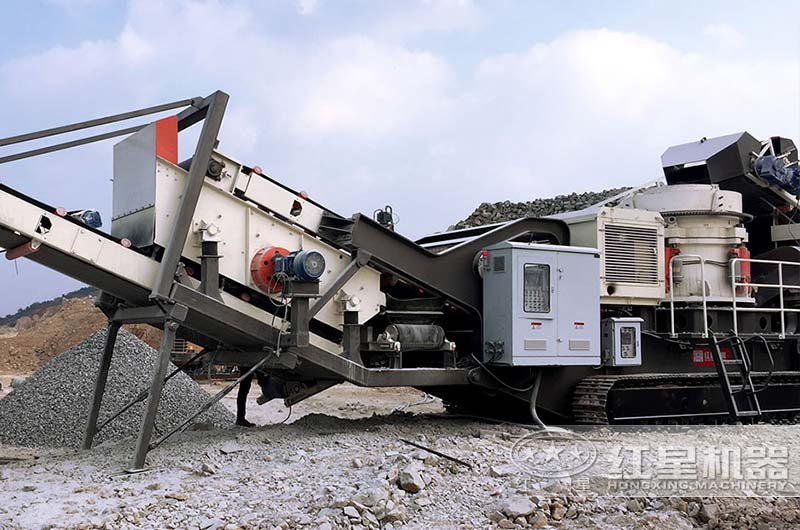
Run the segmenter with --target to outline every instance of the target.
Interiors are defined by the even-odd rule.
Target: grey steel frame
[[[202,103],[203,98],[192,98],[101,118],[85,121],[25,134],[0,139],[0,147],[18,144],[100,126],[158,113],[190,105],[199,107]],[[125,135],[134,133],[148,124],[144,124],[119,130],[113,131],[50,146],[8,155],[0,158],[0,164],[32,157]]]
[[[131,470],[135,472],[144,468],[164,383],[177,331],[188,314],[188,308],[174,300],[171,295],[179,269],[181,253],[189,233],[191,222],[219,133],[229,97],[226,93],[218,91],[202,100],[191,100],[192,108],[178,115],[178,130],[180,131],[203,119],[203,125],[190,166],[186,185],[179,207],[173,230],[164,252],[154,286],[149,297],[155,305],[152,309],[160,308],[164,314],[162,318],[164,332],[160,346],[158,359],[151,376],[151,384],[140,428]],[[90,417],[86,429],[84,448],[90,447],[96,428],[96,417]],[[99,402],[102,398],[102,385],[98,382],[93,400],[92,409],[99,408]],[[114,320],[114,325],[133,322],[123,314]],[[110,344],[106,343],[106,350],[113,350],[113,341],[117,336],[109,334]],[[208,270],[206,276],[207,283],[206,288],[216,280],[208,277]]]
[[[203,126],[190,167],[188,181],[179,209],[175,227],[162,259],[156,282],[149,298],[163,313],[159,315],[150,308],[137,308],[128,316],[109,320],[104,350],[94,388],[92,402],[82,445],[86,449],[91,447],[96,433],[97,421],[118,332],[121,325],[142,319],[150,311],[149,322],[162,322],[164,330],[157,363],[154,369],[145,412],[142,421],[132,468],[136,470],[141,469],[144,464],[176,333],[188,310],[169,297],[175,279],[182,249],[188,236],[191,221],[221,125],[229,95],[219,91],[205,98],[193,98],[110,116],[1,139],[0,147],[46,138],[154,114],[177,108],[190,106],[178,115],[178,127],[180,131],[204,119]],[[10,155],[0,158],[0,164],[87,144],[136,132],[146,125],[131,127]]]
[[[161,323],[164,329],[157,363],[153,370],[146,408],[140,428],[132,469],[139,470],[143,468],[148,450],[166,373],[177,331],[188,314],[188,308],[172,299],[172,289],[178,272],[182,249],[188,236],[191,222],[218,135],[229,97],[226,93],[218,91],[205,98],[194,98],[111,116],[8,138],[0,139],[0,147],[16,144],[109,124],[191,105],[178,115],[178,131],[183,130],[203,119],[203,126],[190,166],[186,187],[178,211],[174,229],[166,247],[155,283],[148,299],[155,305],[122,309],[109,321],[104,350],[95,384],[91,406],[83,441],[84,450],[91,447],[96,433],[97,421],[118,331],[123,324],[138,322]],[[0,163],[26,158],[136,132],[146,125],[140,125],[0,158]],[[212,267],[204,277],[207,281],[204,287],[207,292],[216,272]]]
[[[315,285],[293,284],[295,298],[290,308],[291,333],[283,334],[268,324],[225,305],[220,298],[216,250],[209,245],[203,252],[203,279],[199,291],[182,283],[181,256],[229,98],[227,94],[219,91],[205,98],[196,98],[0,140],[0,147],[93,127],[188,105],[178,116],[178,131],[204,120],[203,127],[190,164],[188,177],[173,229],[163,254],[155,283],[149,293],[122,278],[92,268],[74,257],[44,246],[30,259],[98,287],[105,293],[97,303],[110,319],[84,437],[84,449],[91,447],[97,431],[97,421],[118,331],[123,324],[147,323],[165,328],[158,359],[152,371],[146,406],[130,471],[138,471],[144,468],[174,340],[179,331],[201,344],[226,347],[224,354],[242,363],[286,370],[302,369],[302,376],[317,381],[300,399],[345,380],[364,386],[389,386],[440,387],[475,384],[475,375],[463,368],[367,368],[360,360],[357,313],[348,311],[345,316],[344,356],[329,352],[309,343],[309,322],[359,269],[369,264],[401,273],[450,296],[477,311],[477,301],[471,285],[475,278],[461,285],[471,271],[471,257],[479,246],[531,231],[548,234],[560,244],[568,243],[568,232],[562,222],[526,219],[492,231],[477,242],[462,246],[439,259],[395,235],[387,235],[358,216],[352,219],[346,246],[353,254],[352,261],[323,293],[318,293]],[[75,146],[139,130],[139,126],[110,133],[13,156],[17,159]],[[0,245],[6,247],[18,245],[22,239],[11,230],[0,228]],[[282,351],[280,358],[264,356],[265,349]],[[458,263],[463,267],[455,276],[449,265]],[[425,269],[434,261],[436,272]]]
[[[366,368],[361,364],[310,345],[308,339],[308,323],[348,280],[371,259],[371,253],[356,250],[353,259],[324,293],[299,296],[297,292],[291,308],[292,332],[283,336],[269,325],[226,306],[217,296],[214,289],[218,283],[218,270],[215,266],[216,252],[206,252],[210,267],[205,267],[200,292],[176,281],[180,271],[181,252],[186,242],[211,155],[215,145],[228,99],[227,93],[218,92],[202,100],[192,99],[194,107],[179,114],[179,131],[203,119],[204,125],[189,170],[189,175],[179,208],[175,226],[165,249],[155,284],[148,297],[152,304],[118,308],[111,306],[104,308],[110,318],[106,342],[84,437],[84,449],[91,448],[96,433],[98,416],[117,333],[122,324],[147,323],[162,326],[165,331],[159,350],[158,360],[153,370],[146,406],[130,471],[139,471],[144,467],[173,343],[179,328],[185,327],[221,342],[243,347],[263,359],[263,345],[277,345],[278,339],[287,349],[280,360],[269,359],[274,367],[292,368],[303,362],[316,368],[323,383],[317,387],[323,389],[338,381],[349,380],[365,386],[404,386],[463,385],[468,383],[465,371],[428,368],[379,370]],[[235,354],[240,359],[248,354],[246,350]],[[314,305],[310,305],[310,298],[318,298]]]

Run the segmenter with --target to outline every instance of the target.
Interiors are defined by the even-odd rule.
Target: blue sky
[[[0,3],[0,102],[0,137],[224,89],[232,96],[219,147],[237,159],[262,166],[270,174],[345,215],[392,204],[401,219],[397,229],[411,237],[445,229],[483,201],[520,200],[641,183],[660,175],[659,156],[669,145],[746,129],[760,138],[775,134],[799,136],[800,37],[784,21],[798,18],[798,2],[678,1],[564,1],[560,2],[440,0],[373,1],[293,0],[278,1],[142,0],[11,0]],[[0,181],[50,203],[71,208],[98,207],[109,220],[111,201],[111,142],[0,166]],[[17,272],[11,263],[0,262],[0,314],[77,287],[77,283],[22,260]]]

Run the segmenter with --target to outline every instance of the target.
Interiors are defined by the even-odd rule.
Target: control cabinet
[[[488,247],[481,258],[479,266],[483,276],[484,362],[517,366],[552,366],[601,365],[600,328],[599,251],[590,248],[507,242]]]
[[[641,327],[642,319],[634,317],[623,317],[602,319],[602,346],[605,365],[614,366],[640,366],[642,362],[641,347]]]

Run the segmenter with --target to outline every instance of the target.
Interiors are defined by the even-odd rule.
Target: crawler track
[[[722,391],[716,373],[698,373],[694,374],[652,374],[602,375],[587,377],[578,384],[573,395],[573,413],[575,422],[582,424],[647,423],[703,423],[732,421],[724,404]],[[800,391],[800,372],[774,372],[769,384],[759,396],[762,401],[763,414],[754,421],[777,422],[795,418],[800,412],[800,401],[793,396]],[[666,396],[673,399],[664,399],[653,404],[664,408],[637,415],[627,408],[636,397]],[[767,373],[752,373],[756,386],[763,385],[767,378]],[[681,411],[673,406],[680,403]]]

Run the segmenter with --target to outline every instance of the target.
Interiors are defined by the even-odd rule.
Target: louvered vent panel
[[[604,228],[604,265],[606,282],[621,282],[648,285],[658,285],[659,281],[658,268],[658,234],[657,229],[613,224],[606,224]]]

